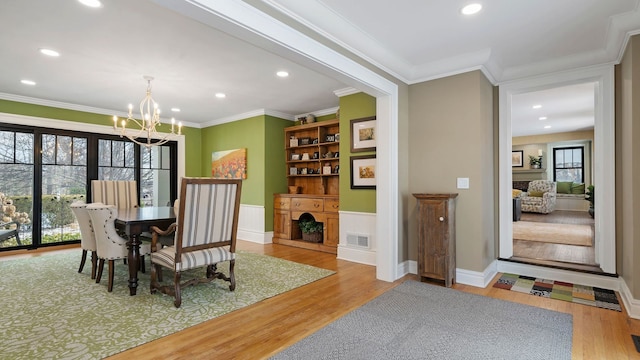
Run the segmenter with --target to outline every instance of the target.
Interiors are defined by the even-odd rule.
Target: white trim
[[[340,89],[334,91],[334,94],[338,97],[342,97],[359,93],[361,92],[360,90],[350,87],[346,88]]]
[[[267,244],[272,242],[273,232],[265,232],[265,207],[261,205],[240,204],[240,209],[238,223],[238,229],[237,238],[239,239],[262,244]]]
[[[459,268],[456,268],[456,274],[455,283],[473,286],[483,288],[487,287],[497,274],[497,268],[496,261],[494,261],[482,272],[473,271]],[[405,262],[398,267],[398,272],[403,276],[409,273],[418,275],[418,263],[414,260],[410,260]],[[409,272],[402,272],[406,270]]]
[[[368,265],[376,266],[376,252],[368,250],[358,249],[340,244],[337,250],[337,259],[349,261],[363,264]]]
[[[103,115],[123,117],[125,118],[129,115],[126,111],[114,110],[93,107],[56,101],[23,96],[5,93],[0,93],[0,99],[24,103],[28,104],[45,106],[77,111],[92,113]],[[183,126],[199,128],[201,124],[182,121]],[[171,124],[171,119],[165,119],[160,119],[162,123]]]
[[[501,273],[509,273],[566,282],[603,288],[619,291],[620,285],[620,279],[616,276],[609,276],[592,274],[533,265],[513,262],[501,260],[497,260],[497,271]]]
[[[334,114],[338,111],[339,107],[331,107],[333,108],[324,109],[308,112],[309,113],[299,114],[294,116],[294,120],[300,118],[298,117],[303,117],[309,114],[313,114],[316,117],[332,114]]]
[[[513,254],[512,227],[512,203],[510,190],[512,185],[511,149],[512,145],[511,122],[511,100],[513,95],[564,85],[580,83],[589,81],[596,82],[595,111],[594,167],[593,172],[596,186],[601,190],[596,192],[596,232],[595,236],[596,248],[596,260],[607,273],[616,273],[615,208],[615,147],[614,116],[614,76],[612,64],[579,69],[500,84],[499,131],[499,212],[500,224],[499,233],[501,258],[510,258]]]
[[[78,131],[101,134],[116,135],[112,126],[97,125],[93,124],[56,119],[36,117],[4,113],[0,113],[0,123],[7,123],[31,126],[67,130]],[[185,176],[185,145],[186,143],[184,135],[176,135],[175,140],[177,143],[177,152],[178,164],[177,175],[179,179]]]
[[[398,262],[398,242],[401,237],[399,213],[400,199],[398,180],[398,86],[379,74],[262,12],[246,3],[238,1],[192,0],[177,2],[170,0],[153,0],[158,4],[226,32],[259,47],[275,52],[284,57],[370,94],[376,96],[377,124],[379,131],[377,158],[378,173],[385,174],[378,179],[376,200],[377,223],[378,250],[376,254],[377,278],[386,281],[398,280],[397,268]]]
[[[226,117],[213,120],[200,124],[199,128],[204,128],[223,124],[237,121],[247,119],[252,117],[269,115],[287,120],[294,121],[295,117],[292,115],[284,113],[266,109],[258,109],[251,111]]]
[[[640,300],[634,298],[631,292],[623,278],[620,278],[620,289],[618,290],[623,303],[629,317],[636,319],[640,319]]]

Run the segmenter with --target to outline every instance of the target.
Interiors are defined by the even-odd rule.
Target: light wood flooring
[[[375,280],[375,267],[335,259],[335,255],[280,245],[262,245],[239,241],[239,249],[265,254],[336,271],[336,274],[307,285],[176,333],[110,357],[111,360],[124,359],[220,359],[263,359],[275,354],[404,281],[408,279],[417,279],[416,275],[408,275],[393,283]],[[572,314],[573,326],[572,359],[640,359],[631,339],[631,334],[640,334],[640,320],[630,319],[624,309],[620,312],[551,299],[547,299],[492,287],[493,283],[484,288],[455,284],[453,288],[461,291]],[[24,253],[19,256],[39,256],[41,251]],[[5,252],[0,258],[11,258]]]
[[[558,268],[588,272],[593,273],[603,273],[599,265],[595,260],[595,248],[592,246],[581,246],[549,243],[533,241],[514,240],[513,245],[513,256],[509,260],[526,263],[548,266]],[[520,221],[551,223],[572,224],[590,225],[594,227],[594,221],[587,212],[557,210],[549,214],[523,213]]]

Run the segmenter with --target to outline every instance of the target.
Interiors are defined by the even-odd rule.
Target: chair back
[[[546,180],[534,180],[530,182],[529,181],[528,192],[536,191],[543,192],[557,193],[556,192],[556,184],[554,181]]]
[[[92,188],[92,201],[95,203],[99,202],[108,205],[114,205],[119,209],[138,207],[138,198],[136,181],[95,180],[92,180],[91,184]]]
[[[115,228],[114,222],[118,214],[117,208],[113,205],[109,205],[98,203],[87,204],[86,209],[91,219],[95,234],[97,253],[98,257],[104,259],[118,259],[126,257],[128,253],[125,239],[119,236]]]
[[[181,192],[177,215],[176,248],[176,259],[181,259],[182,253],[216,247],[230,246],[230,252],[235,252],[238,219],[242,181],[236,180],[205,178],[182,178]]]
[[[87,204],[83,202],[75,202],[70,205],[71,210],[74,214],[78,223],[81,236],[81,248],[85,250],[92,251],[96,251],[96,240],[90,216],[86,209]]]

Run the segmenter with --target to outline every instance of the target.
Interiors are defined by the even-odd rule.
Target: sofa
[[[553,212],[556,206],[556,184],[554,181],[546,180],[534,180],[529,182],[528,188],[526,193],[522,193],[520,197],[521,201],[521,212],[532,212],[546,214]]]

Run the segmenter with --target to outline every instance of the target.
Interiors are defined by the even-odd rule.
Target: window
[[[582,183],[584,182],[584,147],[576,147],[554,148],[553,152],[554,174],[554,181]]]
[[[75,218],[68,206],[75,200],[91,201],[90,190],[91,180],[137,180],[140,206],[168,206],[177,196],[177,144],[173,142],[147,148],[116,136],[2,123],[0,127],[0,164],[3,170],[0,174],[0,198],[5,205],[0,213],[0,220],[20,222],[20,245],[13,239],[0,243],[0,251],[22,248],[31,249],[57,244],[78,242],[80,237]]]

